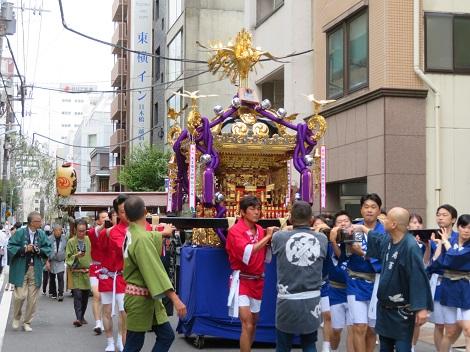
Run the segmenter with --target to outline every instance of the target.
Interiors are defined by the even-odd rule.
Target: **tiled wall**
[[[325,97],[326,93],[326,34],[323,29],[352,8],[362,4],[368,7],[369,15],[369,88],[352,94],[355,97],[382,87],[393,88],[422,89],[423,85],[417,77],[413,69],[413,0],[371,0],[367,1],[347,0],[315,0],[314,6],[315,70],[315,91],[318,96]]]

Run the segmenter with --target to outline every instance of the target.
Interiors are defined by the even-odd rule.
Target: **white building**
[[[296,52],[301,52],[311,49],[313,44],[312,33],[312,9],[310,0],[285,1],[281,0],[245,0],[245,26],[253,35],[253,42],[255,46],[267,51],[275,56],[280,57]],[[312,104],[301,94],[308,94],[313,93],[313,54],[309,53],[282,60],[288,63],[281,63],[273,61],[266,61],[256,66],[256,72],[250,74],[249,81],[250,88],[255,89],[259,100],[266,99],[270,100],[274,108],[284,107],[288,113],[299,113],[298,119],[304,118],[312,113]]]
[[[83,120],[85,113],[92,108],[94,99],[96,99],[96,93],[64,93],[53,91],[38,90],[34,92],[35,97],[34,102],[31,106],[31,121],[36,121],[40,120],[41,124],[35,123],[31,126],[35,132],[47,137],[38,136],[37,140],[48,146],[48,151],[51,155],[55,154],[60,158],[69,158],[73,155],[71,148],[60,143],[72,144],[75,133]],[[56,88],[68,92],[86,92],[96,90],[97,86],[66,84],[68,83],[62,83]],[[58,141],[57,142],[46,140],[48,138]],[[27,131],[29,126],[26,126]]]
[[[165,17],[166,29],[165,37],[158,45],[163,48],[168,57],[192,59],[203,61],[207,61],[209,57],[208,53],[197,45],[198,40],[201,44],[207,45],[212,42],[219,41],[223,43],[233,40],[244,25],[244,0],[223,1],[215,0],[202,2],[193,0],[175,0],[170,1],[165,11],[160,11],[160,17]],[[201,113],[206,116],[212,116],[213,107],[217,105],[228,106],[237,91],[236,87],[227,79],[218,80],[218,76],[214,76],[209,73],[198,75],[196,74],[207,69],[206,64],[197,64],[186,62],[166,61],[164,71],[165,81],[176,81],[168,86],[165,90],[164,95],[165,102],[158,104],[165,107],[163,117],[165,131],[170,127],[165,113],[171,107],[178,111],[191,101],[179,97],[173,92],[192,91],[200,90],[200,94],[217,94],[217,96],[202,99],[198,102]],[[187,119],[183,115],[181,123],[184,127]]]
[[[429,223],[434,224],[435,213],[438,205],[445,203],[452,204],[461,213],[470,213],[470,207],[468,200],[470,196],[470,164],[468,160],[468,142],[470,138],[470,121],[469,117],[470,85],[470,57],[468,53],[470,22],[470,1],[452,1],[422,0],[422,8],[424,14],[420,12],[419,17],[427,35],[422,37],[420,51],[426,59],[422,63],[426,77],[433,83],[440,96],[440,102],[436,102],[436,96],[430,88],[426,102],[426,172],[427,178],[426,187],[427,209],[426,215]],[[436,103],[439,107],[437,118],[441,125],[436,135]],[[440,139],[437,144],[436,137]]]
[[[82,148],[74,147],[72,160],[77,173],[77,192],[85,192],[90,191],[91,183],[90,175],[92,170],[95,166],[91,164],[91,160],[90,155],[95,148],[109,145],[110,136],[113,134],[113,126],[110,117],[110,105],[113,97],[109,95],[102,95],[96,97],[90,110],[85,113],[82,123],[78,126],[72,143],[77,146],[83,146]]]
[[[34,211],[41,212],[41,196],[40,189],[36,185],[30,184],[25,186],[22,190],[21,195],[21,206],[18,210],[16,214],[17,218],[16,221],[27,222],[27,217],[30,212]]]

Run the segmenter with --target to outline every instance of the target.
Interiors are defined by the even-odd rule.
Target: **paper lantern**
[[[71,163],[68,162],[57,168],[56,177],[56,186],[58,195],[63,197],[67,197],[75,193],[77,185],[77,177],[76,172]]]

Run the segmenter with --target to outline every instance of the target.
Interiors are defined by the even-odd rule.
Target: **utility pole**
[[[2,186],[1,209],[1,219],[3,223],[5,219],[7,195],[8,177],[8,170],[11,146],[11,142],[9,134],[11,127],[13,116],[13,107],[11,104],[13,97],[12,91],[8,89],[5,85],[2,91],[2,95],[7,92],[5,99],[6,105],[6,112],[5,114],[6,118],[5,127],[4,148],[2,168]],[[0,20],[0,63],[2,63],[3,49],[3,37],[6,35],[13,35],[16,31],[16,21],[13,9],[13,3],[6,2],[2,1],[1,5]],[[4,78],[5,84],[10,82],[10,77],[5,80]],[[8,85],[12,86],[12,83]]]

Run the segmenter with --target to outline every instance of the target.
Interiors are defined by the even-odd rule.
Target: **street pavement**
[[[11,303],[3,342],[2,352],[17,352],[28,351],[41,352],[62,351],[73,352],[104,351],[105,345],[105,339],[103,335],[95,336],[92,330],[94,323],[91,310],[91,299],[86,316],[89,324],[76,329],[71,323],[74,319],[73,308],[73,300],[68,292],[63,302],[59,302],[45,296],[40,296],[38,304],[38,312],[32,324],[33,332],[27,333],[21,330],[15,331],[11,328],[12,312],[12,291],[5,292],[2,286],[0,294],[1,299],[0,312],[5,315],[2,310],[11,299]],[[204,351],[238,351],[238,342],[205,337]],[[193,339],[186,339],[179,334],[170,350],[177,352],[194,351],[198,350],[192,345]],[[148,333],[146,337],[146,342],[142,351],[151,351],[155,335]],[[257,344],[252,351],[274,351],[274,344]],[[416,352],[430,352],[436,350],[429,344],[420,342]],[[178,320],[172,317],[171,322],[175,329]],[[5,320],[6,316],[0,316],[0,328]],[[321,352],[321,342],[319,341],[316,346]],[[0,330],[0,345],[3,332]],[[339,351],[345,351],[344,344]],[[293,351],[300,351],[299,348]]]

